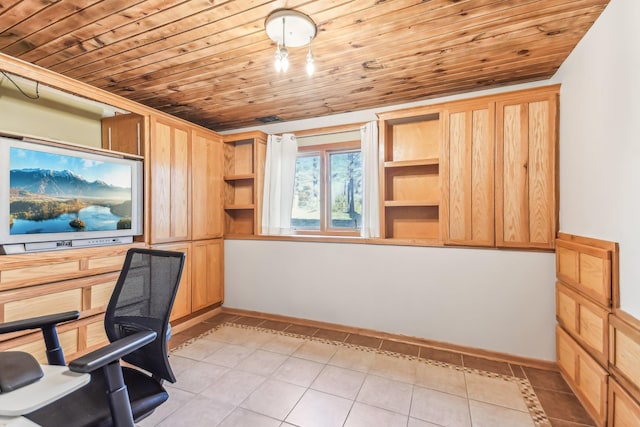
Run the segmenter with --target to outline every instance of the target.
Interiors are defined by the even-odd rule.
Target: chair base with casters
[[[176,382],[168,360],[167,342],[170,334],[169,317],[184,265],[184,253],[136,248],[128,251],[122,270],[105,313],[105,328],[110,344],[72,361],[67,368],[76,375],[86,375],[90,377],[89,383],[35,410],[20,415],[40,426],[101,426],[132,427],[135,422],[145,417],[170,397],[162,385],[163,380]],[[70,320],[78,317],[77,311],[57,316],[0,324],[0,333],[13,332],[18,330],[40,328],[45,336],[49,365],[64,365],[64,356],[58,343],[55,325],[57,319]],[[130,366],[120,366],[120,360],[126,361]],[[36,322],[44,319],[44,326]]]

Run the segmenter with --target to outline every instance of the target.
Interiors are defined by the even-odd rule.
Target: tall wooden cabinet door
[[[192,150],[191,165],[192,187],[192,208],[191,212],[192,226],[192,240],[217,238],[223,236],[223,197],[222,190],[223,168],[223,151],[222,138],[216,134],[198,130],[194,130],[192,134]]]
[[[493,102],[483,102],[474,104],[466,103],[453,105],[445,111],[445,134],[441,164],[442,168],[442,236],[445,244],[454,244],[480,246],[494,246],[494,226],[495,222],[494,209],[494,131],[495,115]]]
[[[155,245],[153,248],[162,250],[182,252],[186,254],[185,262],[180,282],[172,310],[170,317],[170,321],[178,319],[191,314],[192,310],[192,298],[191,283],[192,279],[191,260],[191,244],[188,242],[180,242],[182,243]]]
[[[224,281],[223,276],[224,267],[223,260],[223,239],[196,241],[192,243],[192,310],[195,311],[223,301],[224,290],[223,285]]]
[[[190,149],[191,143],[190,128],[178,122],[174,122],[169,119],[152,117],[149,153],[150,181],[149,203],[150,208],[149,221],[150,243],[157,243],[189,240],[191,236],[190,227],[190,201],[191,197],[190,168]]]
[[[496,102],[497,128],[496,184],[496,246],[506,247],[553,248],[557,224],[556,167],[557,139],[557,91],[546,91],[542,93],[533,93]]]

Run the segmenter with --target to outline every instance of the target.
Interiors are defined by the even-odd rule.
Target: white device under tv
[[[142,161],[106,153],[57,144],[50,144],[4,137],[0,137],[0,254],[7,254],[131,243],[134,236],[142,234],[143,184]]]

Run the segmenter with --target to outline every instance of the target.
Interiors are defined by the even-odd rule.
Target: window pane
[[[330,155],[330,179],[331,183],[330,194],[331,207],[330,212],[330,228],[339,228],[360,229],[361,226],[360,221],[362,210],[362,177],[361,152],[353,152],[335,153]]]
[[[292,213],[292,227],[295,229],[303,229],[320,230],[320,156],[315,154],[314,156],[299,156],[296,162],[295,185]]]

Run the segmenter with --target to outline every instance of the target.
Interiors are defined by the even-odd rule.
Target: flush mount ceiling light
[[[311,42],[315,37],[317,32],[317,28],[313,20],[303,13],[287,9],[281,9],[275,11],[268,16],[265,22],[265,30],[270,39],[276,43],[275,62],[275,67],[278,72],[282,71],[286,72],[289,65],[289,56],[288,47],[297,47],[308,45],[308,50],[306,58],[306,68],[309,75],[313,74],[315,68],[314,59],[311,50]]]

